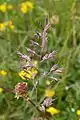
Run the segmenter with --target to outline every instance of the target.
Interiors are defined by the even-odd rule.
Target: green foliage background
[[[57,14],[58,15],[60,19],[58,24],[56,25],[52,25],[49,31],[48,38],[48,47],[49,51],[56,50],[57,50],[57,59],[56,63],[58,63],[61,67],[65,68],[61,81],[57,82],[55,86],[56,94],[57,98],[56,107],[60,109],[61,113],[57,115],[52,118],[49,119],[54,120],[78,120],[78,118],[76,114],[76,110],[80,108],[80,1],[78,0],[32,0],[31,2],[35,3],[34,4],[34,8],[26,14],[24,15],[19,11],[17,12],[16,10],[11,12],[6,12],[4,15],[1,11],[0,14],[0,21],[4,21],[12,19],[14,24],[16,28],[13,32],[9,30],[3,31],[5,32],[0,32],[0,69],[5,70],[9,73],[8,74],[7,77],[1,77],[0,75],[0,84],[6,87],[7,88],[14,88],[15,84],[21,81],[22,81],[18,75],[19,67],[19,60],[17,55],[17,51],[21,51],[26,54],[26,50],[30,39],[32,38],[35,33],[36,30],[40,30],[39,26],[39,22],[44,23],[45,16],[49,16],[49,20],[53,15]],[[38,114],[34,107],[29,104],[25,101],[21,99],[17,100],[15,99],[13,94],[6,93],[2,93],[1,95],[0,93],[0,120],[32,120],[34,116],[39,115]],[[20,0],[0,0],[0,4],[6,2],[10,3],[16,6],[20,3],[24,1]],[[72,86],[69,90],[65,90],[65,87],[69,85],[73,85]],[[76,109],[75,110],[74,114],[71,110],[71,107],[72,108]],[[42,93],[43,89],[42,89],[44,85],[41,85],[43,86],[39,88]],[[34,94],[33,98],[35,101],[36,97],[36,94]],[[39,93],[38,98],[39,96],[41,93]],[[56,33],[55,31],[56,28]]]

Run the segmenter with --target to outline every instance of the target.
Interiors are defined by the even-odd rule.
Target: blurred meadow
[[[19,57],[17,54],[18,50],[19,51],[24,54],[27,54],[27,49],[30,42],[33,38],[37,31],[41,31],[40,24],[44,25],[45,17],[48,16],[51,26],[48,31],[48,52],[55,50],[57,51],[57,56],[55,62],[55,63],[59,65],[59,67],[64,68],[63,72],[60,76],[60,80],[56,81],[53,82],[53,88],[52,88],[55,92],[55,96],[53,97],[55,100],[53,103],[54,107],[61,111],[57,114],[53,115],[49,118],[47,119],[52,120],[80,120],[80,0],[29,0],[31,1],[23,0],[0,0],[0,120],[46,120],[45,118],[41,119],[42,118],[36,118],[40,116],[37,110],[30,104],[21,98],[17,100],[15,97],[15,95],[8,92],[4,92],[4,91],[1,87],[12,89],[14,89],[15,85],[20,82],[28,82],[19,77],[20,66],[20,62]],[[32,96],[30,91],[29,90],[31,98],[37,106],[42,99],[44,98],[46,89],[47,89],[47,85],[50,81],[39,78],[40,85],[39,86],[34,92]],[[43,69],[48,70],[49,67],[50,69],[50,64]],[[27,9],[26,6],[26,2],[28,2]],[[41,66],[41,71],[44,66],[45,65]],[[31,84],[30,81],[29,84]]]

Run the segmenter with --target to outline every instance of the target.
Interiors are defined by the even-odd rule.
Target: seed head
[[[23,82],[18,83],[15,87],[15,91],[16,97],[18,99],[20,97],[27,96],[28,91],[28,87],[27,83]]]

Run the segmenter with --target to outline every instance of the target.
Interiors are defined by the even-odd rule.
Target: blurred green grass
[[[62,75],[62,80],[58,83],[55,84],[57,98],[58,98],[56,105],[62,112],[58,115],[54,117],[54,120],[77,120],[78,118],[76,114],[76,112],[72,114],[71,108],[74,108],[75,110],[79,109],[80,105],[80,39],[79,41],[80,33],[80,10],[79,5],[80,7],[80,1],[78,0],[39,0],[34,0],[30,1],[34,4],[34,8],[26,14],[24,16],[20,11],[8,12],[4,13],[0,12],[0,21],[12,20],[16,28],[14,31],[7,30],[3,32],[0,32],[0,69],[6,70],[8,73],[7,77],[0,77],[0,84],[6,86],[4,87],[14,88],[15,84],[21,81],[21,80],[18,75],[19,67],[17,52],[19,49],[22,53],[26,53],[26,49],[29,43],[29,41],[33,36],[36,30],[40,30],[38,22],[44,23],[45,16],[49,16],[49,20],[53,15],[57,14],[59,17],[59,23],[56,25],[52,25],[49,31],[48,38],[48,49],[49,51],[53,50],[57,50],[57,59],[56,63],[58,62],[60,66],[65,68],[65,70],[63,74]],[[33,116],[34,116],[39,113],[29,104],[21,99],[20,100],[16,100],[13,95],[12,95],[8,93],[3,93],[1,94],[0,95],[0,120],[32,120]],[[23,1],[21,0],[0,0],[0,4],[4,3],[5,2],[13,4],[15,6],[16,6]],[[65,89],[66,85],[67,87],[69,85],[73,85],[73,87],[67,91]],[[33,95],[33,99],[37,98]],[[43,92],[43,89],[39,90]],[[50,119],[53,120],[53,118]]]

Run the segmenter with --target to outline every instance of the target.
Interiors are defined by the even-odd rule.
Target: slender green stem
[[[31,98],[27,97],[28,98],[24,97],[26,100],[27,101],[31,104],[36,108],[38,112],[41,112],[37,106],[32,102],[33,101],[29,99]]]

